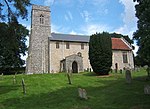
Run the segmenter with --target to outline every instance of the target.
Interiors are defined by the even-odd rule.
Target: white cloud
[[[83,34],[89,35],[93,34],[97,32],[109,31],[110,29],[107,25],[99,24],[88,24],[86,25],[81,27],[81,29],[83,32]]]
[[[85,10],[86,11],[81,12],[80,14],[83,19],[85,19],[85,22],[88,22],[90,18],[91,17],[89,12]]]
[[[136,26],[137,18],[135,16],[135,7],[134,9],[135,3],[131,0],[119,0],[119,1],[124,7],[124,12],[122,14],[123,21],[124,25],[123,26],[118,28],[118,29],[115,30],[115,32],[123,34],[129,35],[130,38],[132,38],[132,35],[134,31],[135,31],[137,27]]]
[[[72,30],[69,34],[77,35],[77,32],[76,32]]]
[[[66,21],[70,20],[69,19],[67,15],[64,16]]]
[[[44,4],[49,6],[53,4],[55,0],[44,0]]]
[[[66,12],[68,13],[64,15],[66,21],[73,20],[73,17],[71,12],[69,11]]]
[[[68,13],[68,15],[70,20],[74,19],[73,18],[72,14],[69,10]]]

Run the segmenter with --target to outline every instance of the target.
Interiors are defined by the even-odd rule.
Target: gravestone
[[[26,94],[26,89],[24,79],[22,77],[22,83],[23,93]]]
[[[3,72],[1,75],[1,80],[3,80]]]
[[[149,94],[150,96],[150,85],[145,85],[144,88],[144,94]]]
[[[132,79],[131,75],[131,71],[130,70],[126,70],[125,74],[126,78],[126,83],[130,84]]]
[[[148,75],[149,78],[150,76],[150,68],[149,66],[146,70]]]
[[[82,94],[84,99],[87,100],[88,99],[86,90],[84,89],[82,89]]]
[[[68,83],[71,84],[72,84],[71,80],[70,75],[71,74],[67,73]]]
[[[16,84],[16,76],[14,74],[13,79],[13,84]]]
[[[88,99],[86,90],[81,88],[78,88],[79,97],[82,99],[88,100],[86,99]]]
[[[120,69],[120,73],[121,75],[123,71],[121,70],[123,69]]]
[[[82,98],[82,89],[80,88],[78,88],[78,93],[80,98]]]

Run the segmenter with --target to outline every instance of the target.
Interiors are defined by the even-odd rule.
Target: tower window
[[[44,17],[41,13],[40,18],[40,24],[44,24]]]
[[[84,49],[84,43],[81,43],[81,49]]]
[[[69,42],[66,42],[66,49],[69,49],[70,47]]]
[[[123,63],[128,63],[127,53],[125,52],[123,52]]]
[[[59,42],[56,42],[56,48],[59,49]]]

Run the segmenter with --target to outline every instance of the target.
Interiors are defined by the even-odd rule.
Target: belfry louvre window
[[[81,49],[84,49],[84,43],[81,43]]]
[[[59,42],[56,42],[56,48],[59,49]]]
[[[70,47],[70,46],[69,42],[66,42],[66,49],[69,49]]]
[[[44,24],[44,17],[41,13],[40,18],[40,24]]]
[[[127,54],[126,52],[123,52],[123,63],[128,63],[128,59]]]

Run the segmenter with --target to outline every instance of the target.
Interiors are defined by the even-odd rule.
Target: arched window
[[[44,17],[41,13],[40,18],[40,24],[44,24]]]

